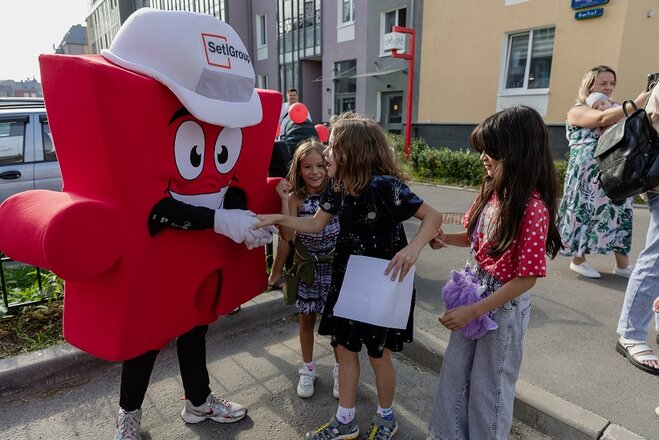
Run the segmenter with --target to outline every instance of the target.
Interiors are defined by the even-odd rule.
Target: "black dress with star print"
[[[329,184],[320,202],[320,209],[339,217],[340,231],[337,241],[332,273],[332,282],[318,332],[322,335],[331,335],[332,346],[341,345],[354,352],[360,352],[362,344],[366,345],[369,356],[377,358],[381,357],[385,347],[395,352],[403,350],[403,342],[411,342],[413,333],[413,316],[415,296],[413,296],[406,330],[387,328],[334,316],[333,312],[344,277],[349,255],[361,255],[389,260],[408,244],[402,222],[412,217],[424,201],[413,193],[407,185],[393,176],[374,176],[362,192],[355,197],[333,189],[333,183]]]

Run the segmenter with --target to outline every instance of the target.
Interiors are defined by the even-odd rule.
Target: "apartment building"
[[[616,69],[618,82],[613,98],[620,101],[636,97],[645,87],[647,74],[659,70],[659,0],[434,0],[425,2],[421,45],[418,112],[415,116],[414,132],[428,140],[431,145],[452,146],[466,146],[469,133],[475,125],[489,115],[507,106],[518,104],[528,105],[538,110],[549,126],[552,145],[560,155],[566,151],[564,123],[567,111],[574,104],[581,78],[591,68],[602,63]]]
[[[66,33],[58,47],[56,48],[55,53],[76,55],[89,53],[86,26],[80,25],[79,24],[71,27]]]
[[[95,0],[92,5],[87,21],[91,53],[97,53],[110,45],[120,26],[130,14],[141,7],[150,7],[166,10],[186,10],[214,15],[232,25],[252,54],[258,87],[278,90],[284,93],[290,87],[298,88],[300,100],[308,107],[315,122],[327,122],[334,115],[347,110],[353,110],[372,116],[392,131],[401,131],[407,90],[407,61],[393,58],[383,48],[383,37],[396,25],[414,27],[420,35],[423,0]]]

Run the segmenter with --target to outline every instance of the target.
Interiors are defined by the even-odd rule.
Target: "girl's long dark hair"
[[[520,229],[526,207],[533,191],[537,190],[548,210],[549,218],[549,226],[546,243],[546,253],[553,259],[562,247],[561,238],[555,223],[557,188],[557,180],[546,127],[540,115],[528,106],[513,106],[490,116],[475,128],[470,137],[473,148],[480,153],[484,152],[493,159],[500,161],[493,177],[485,176],[477,199],[468,222],[468,233],[471,237],[477,225],[479,216],[492,195],[496,195],[499,205],[498,213],[493,225],[497,240],[489,252],[489,256],[499,256],[507,250],[516,238]]]

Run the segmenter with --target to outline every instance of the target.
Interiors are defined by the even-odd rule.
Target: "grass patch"
[[[13,314],[4,316],[0,321],[0,359],[42,349],[64,342],[62,331],[62,321],[63,301],[59,300],[33,306],[29,306],[16,310]]]

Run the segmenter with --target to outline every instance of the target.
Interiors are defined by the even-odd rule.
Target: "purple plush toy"
[[[481,285],[477,276],[468,265],[463,271],[451,271],[448,279],[442,290],[443,299],[447,310],[461,306],[465,306],[473,304],[479,301],[486,287]],[[473,340],[480,338],[487,332],[498,328],[497,323],[487,313],[471,321],[459,330],[466,337]]]

